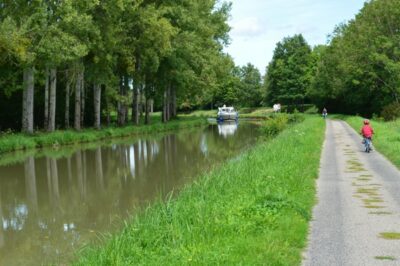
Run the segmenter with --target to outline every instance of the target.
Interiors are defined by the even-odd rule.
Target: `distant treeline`
[[[223,48],[229,41],[229,27],[227,23],[231,5],[217,0],[184,0],[180,1],[166,0],[79,0],[49,1],[43,0],[27,1],[0,1],[0,131],[9,128],[30,133],[37,129],[53,131],[57,128],[68,128],[72,125],[77,131],[86,126],[101,127],[102,122],[109,122],[117,114],[116,124],[123,125],[129,123],[138,124],[142,115],[147,124],[153,110],[163,111],[162,120],[167,121],[176,116],[178,109],[189,110],[195,108],[227,104],[253,105],[261,103],[261,74],[251,65],[240,68],[235,66],[231,57],[223,52]],[[243,86],[255,79],[257,94],[250,91],[240,92],[240,88],[255,86]]]
[[[266,101],[270,103],[279,102],[286,104],[297,104],[305,102],[311,102],[317,104],[320,108],[327,107],[329,112],[336,112],[371,116],[375,114],[393,118],[400,115],[400,109],[399,105],[400,95],[400,5],[398,0],[374,0],[366,3],[360,13],[352,20],[347,23],[337,26],[330,38],[328,44],[315,47],[312,50],[301,35],[286,38],[278,44],[272,61],[268,67],[265,79]]]

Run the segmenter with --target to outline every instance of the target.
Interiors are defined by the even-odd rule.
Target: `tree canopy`
[[[283,41],[278,43],[274,51],[273,58],[267,68],[264,85],[266,94],[266,102],[269,104],[278,103],[292,105],[304,103],[309,85],[311,80],[311,48],[307,43],[301,34],[290,37],[284,38]]]
[[[138,124],[140,115],[154,109],[163,110],[163,120],[167,121],[175,116],[178,108],[210,107],[216,104],[236,104],[242,102],[246,105],[259,104],[258,97],[260,83],[260,74],[251,64],[241,69],[236,67],[231,57],[224,53],[223,49],[229,42],[229,29],[228,21],[231,4],[215,0],[185,0],[181,1],[137,0],[82,0],[49,1],[43,0],[19,1],[1,1],[0,6],[0,122],[0,130],[6,128],[21,129],[32,134],[34,128],[43,127],[51,132],[56,128],[69,127],[71,121],[77,131],[83,126],[92,125],[99,129],[101,122],[110,121],[113,110],[117,113],[119,125],[124,125],[129,121],[128,112],[132,110],[132,122]],[[6,116],[4,110],[10,110]]]

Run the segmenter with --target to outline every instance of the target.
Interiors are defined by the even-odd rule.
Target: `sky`
[[[266,67],[271,60],[276,44],[285,37],[301,33],[310,45],[326,44],[328,35],[332,33],[336,25],[354,18],[364,4],[365,0],[231,0],[232,4],[231,18],[229,23],[232,28],[230,35],[231,43],[225,50],[234,58],[236,65],[242,66],[252,62],[263,74]]]

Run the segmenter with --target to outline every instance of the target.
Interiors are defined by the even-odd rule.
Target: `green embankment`
[[[79,132],[71,130],[62,130],[51,133],[37,133],[33,135],[17,134],[13,134],[9,133],[0,135],[0,154],[6,152],[37,148],[46,147],[77,144],[80,143],[87,143],[111,138],[124,137],[140,134],[145,134],[157,132],[162,132],[205,125],[208,122],[202,118],[187,117],[172,121],[164,124],[157,121],[150,125],[118,127],[108,127],[101,130],[90,129],[86,129]]]
[[[187,264],[202,265],[298,265],[301,261],[301,252],[305,246],[311,212],[315,199],[315,180],[318,175],[319,163],[325,125],[322,119],[315,117],[308,117],[304,122],[288,128],[276,137],[267,142],[263,142],[238,158],[199,178],[197,182],[185,188],[179,196],[166,202],[154,204],[127,224],[121,233],[109,239],[100,247],[85,247],[75,265],[183,265]]]
[[[383,122],[371,120],[371,124],[374,129],[375,133],[373,139],[373,144],[376,149],[383,154],[397,166],[400,167],[400,120],[395,121],[391,122]],[[358,132],[360,131],[363,124],[363,118],[359,117],[344,117],[343,119],[347,122]]]

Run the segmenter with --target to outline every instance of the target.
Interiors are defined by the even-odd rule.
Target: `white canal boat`
[[[220,121],[234,121],[238,120],[238,112],[233,108],[235,107],[226,107],[225,105],[222,107],[218,108],[219,110],[217,116],[217,120]]]

